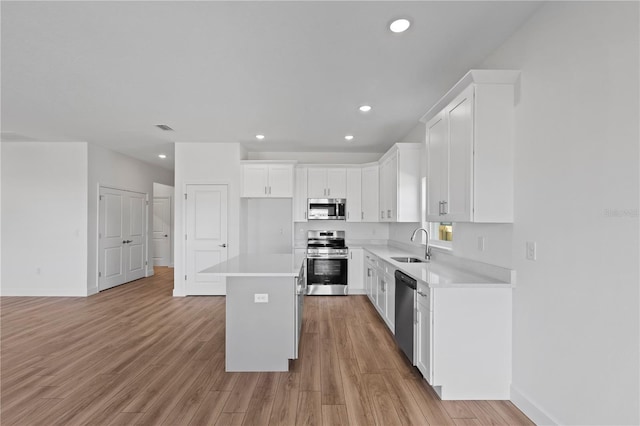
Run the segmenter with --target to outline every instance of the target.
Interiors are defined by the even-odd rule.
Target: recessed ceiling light
[[[165,154],[159,154],[158,157],[162,159],[166,159],[167,157],[167,155]]]
[[[262,140],[266,137],[264,136],[266,135],[258,134],[255,136],[257,138],[255,139]]]
[[[369,112],[372,108],[371,106],[367,105],[363,105],[359,107],[359,110],[362,112]]]
[[[395,20],[390,24],[389,28],[392,32],[396,33],[400,33],[405,31],[409,28],[411,24],[409,20],[404,18],[399,19]]]
[[[354,139],[354,136],[352,135],[346,135],[345,138],[345,140],[350,141]]]
[[[155,126],[165,131],[173,131],[173,129],[169,126],[165,124],[158,124]]]

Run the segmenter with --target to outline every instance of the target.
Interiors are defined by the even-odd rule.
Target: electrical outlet
[[[485,250],[485,246],[486,240],[484,236],[479,236],[478,239],[478,249],[479,251],[483,251]]]
[[[536,242],[527,241],[526,244],[526,259],[528,260],[535,261],[537,257],[537,251]]]
[[[268,303],[268,294],[254,294],[254,303]]]

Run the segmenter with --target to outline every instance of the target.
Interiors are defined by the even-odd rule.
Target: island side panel
[[[291,277],[237,277],[229,276],[227,280],[226,313],[226,371],[288,371],[288,360],[294,355],[295,325],[294,305],[295,301],[295,279]],[[267,294],[268,303],[255,303],[255,296]]]

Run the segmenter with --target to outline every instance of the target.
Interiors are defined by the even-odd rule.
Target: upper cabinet
[[[471,70],[420,120],[426,123],[427,177],[427,220],[437,222],[473,222],[504,223],[513,222],[513,162],[514,86],[520,71],[502,70]]]
[[[363,217],[362,208],[362,173],[361,168],[350,168],[346,169],[346,220],[349,222],[361,222]]]
[[[308,201],[307,192],[307,168],[303,167],[295,167],[294,199],[293,201],[294,209],[293,218],[294,222],[307,222],[307,216]]]
[[[379,162],[379,221],[388,222],[420,222],[420,159],[423,154],[421,144],[405,143],[397,143],[383,156]]]
[[[346,198],[346,168],[321,168],[309,167],[308,171],[307,194],[308,198]]]
[[[293,198],[294,167],[293,163],[267,163],[260,161],[248,161],[241,164],[241,197],[256,198]]]
[[[362,222],[378,222],[379,198],[379,167],[377,163],[369,165],[362,166],[361,205],[362,212],[361,219]],[[347,199],[347,203],[349,203],[349,199]]]

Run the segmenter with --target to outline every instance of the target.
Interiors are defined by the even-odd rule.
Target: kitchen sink
[[[419,258],[411,257],[391,257],[391,259],[401,263],[423,263],[426,261],[424,260]]]

